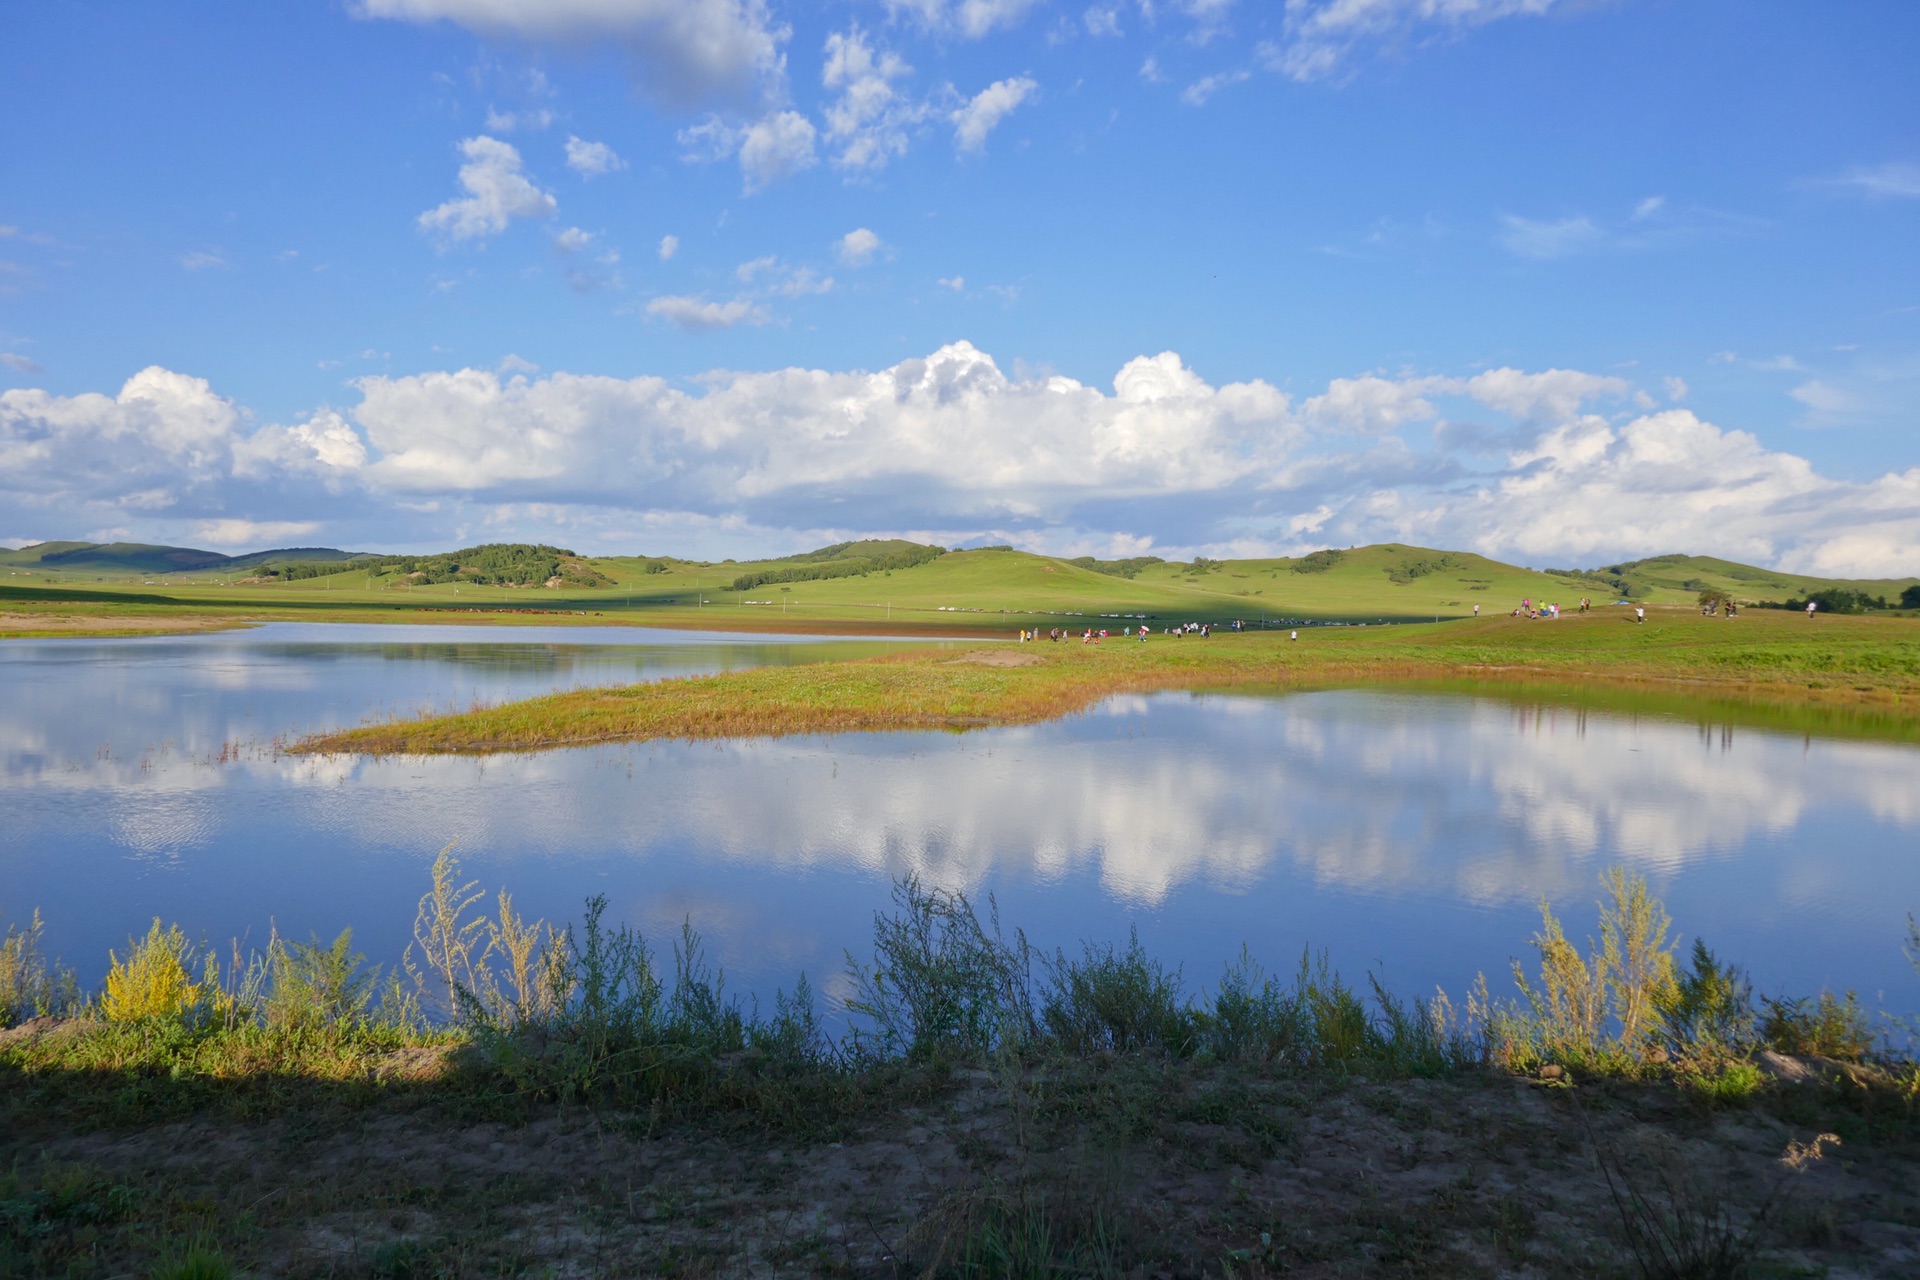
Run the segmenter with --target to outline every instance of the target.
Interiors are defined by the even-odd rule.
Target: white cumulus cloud
[[[983,150],[989,133],[1009,114],[1031,98],[1038,89],[1037,81],[1025,76],[997,81],[952,112],[949,117],[955,129],[956,146],[962,152],[979,152]]]
[[[658,245],[658,256],[662,262],[670,260],[677,254],[680,245],[679,238],[673,234],[662,235]]]
[[[862,267],[873,261],[885,246],[878,235],[869,229],[862,227],[849,232],[834,243],[834,251],[837,259],[841,264],[850,268]]]
[[[805,116],[793,111],[782,111],[768,115],[747,128],[740,143],[739,159],[748,193],[760,190],[777,180],[809,168],[816,162],[815,151],[816,128]]]
[[[832,163],[846,170],[876,170],[906,153],[910,143],[909,130],[927,116],[930,108],[906,95],[897,87],[913,70],[896,53],[875,50],[864,32],[857,25],[827,38],[821,83],[837,95],[825,110],[826,139],[838,149]]]
[[[1189,85],[1181,94],[1181,100],[1191,106],[1203,106],[1220,90],[1245,81],[1250,78],[1250,73],[1242,68],[1208,75]]]
[[[583,140],[576,136],[569,136],[565,145],[566,164],[585,179],[603,175],[625,167],[625,161],[605,142]]]
[[[771,317],[764,307],[744,299],[737,298],[723,302],[688,295],[667,295],[652,299],[645,308],[647,315],[663,319],[682,329],[699,332],[724,329],[745,325],[762,325]]]
[[[523,174],[521,154],[511,144],[483,135],[464,140],[459,147],[467,162],[460,167],[458,179],[467,196],[448,201],[418,216],[418,224],[424,231],[441,233],[454,240],[466,240],[504,232],[512,218],[546,218],[558,211],[555,197],[537,187]]]
[[[816,149],[818,130],[803,114],[789,110],[773,112],[747,125],[735,124],[717,116],[680,132],[677,138],[692,160],[711,161],[737,157],[743,176],[743,188],[746,194],[758,193],[774,182],[812,167],[817,162]]]
[[[322,526],[316,521],[259,521],[241,518],[223,518],[196,523],[191,536],[196,542],[228,547],[269,545],[309,535]]]
[[[1838,576],[1905,576],[1920,569],[1920,468],[1855,481],[1821,475],[1808,460],[1680,407],[1635,409],[1647,390],[1616,376],[1561,369],[1343,377],[1296,405],[1268,381],[1212,384],[1171,351],[1127,360],[1104,387],[1052,373],[1006,372],[985,351],[961,341],[878,370],[801,368],[712,373],[692,383],[540,371],[527,363],[358,379],[359,403],[263,427],[203,380],[157,367],[134,374],[115,395],[0,391],[0,527],[56,538],[109,527],[152,538],[207,525],[262,539],[261,529],[320,521],[322,509],[378,513],[365,541],[388,541],[406,512],[412,540],[450,541],[483,524],[538,538],[595,528],[620,551],[655,536],[797,545],[826,530],[837,538],[905,532],[948,543],[980,536],[1060,549],[1151,547],[1160,555],[1271,554],[1378,540],[1473,550],[1519,563],[1602,563],[1679,550]],[[764,299],[812,279],[776,259],[741,263],[742,297],[655,297],[649,315],[693,330],[766,322]]]

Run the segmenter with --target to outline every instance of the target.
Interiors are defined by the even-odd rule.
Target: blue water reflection
[[[520,909],[567,919],[588,893],[607,892],[614,912],[660,935],[691,916],[743,990],[767,993],[802,969],[832,993],[848,947],[864,954],[871,916],[899,874],[997,896],[1003,917],[1048,946],[1139,934],[1204,982],[1245,943],[1274,967],[1289,967],[1311,941],[1351,974],[1372,968],[1404,992],[1463,986],[1482,969],[1500,988],[1547,895],[1586,933],[1597,871],[1617,861],[1647,873],[1682,930],[1749,964],[1762,990],[1850,986],[1899,1010],[1920,1007],[1920,984],[1899,953],[1906,909],[1920,905],[1920,753],[1907,746],[1816,739],[1488,698],[1346,690],[1275,697],[1163,695],[1119,698],[1057,724],[961,734],[915,733],[602,747],[516,756],[384,759],[285,757],[273,744],[287,734],[386,714],[588,684],[867,651],[829,643],[634,633],[482,634],[455,628],[283,628],[214,638],[0,645],[0,793],[9,814],[0,859],[0,912],[13,919],[40,905],[53,942],[93,979],[107,951],[158,913],[210,938],[355,927],[359,946],[383,961],[399,957],[432,854],[450,840],[485,886],[511,888]]]

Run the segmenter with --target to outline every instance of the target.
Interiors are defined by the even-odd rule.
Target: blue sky
[[[751,0],[337,0],[333,3],[63,3],[10,8],[0,43],[0,539],[132,538],[244,549],[290,543],[409,550],[512,537],[612,552],[728,557],[892,534],[1076,554],[1246,555],[1392,539],[1564,565],[1681,549],[1843,575],[1920,573],[1920,9],[1911,4],[1532,0],[899,0],[798,6]]]

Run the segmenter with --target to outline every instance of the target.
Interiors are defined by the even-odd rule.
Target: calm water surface
[[[1614,862],[1645,872],[1666,899],[1679,930],[1748,965],[1762,991],[1849,987],[1895,1011],[1920,1010],[1920,983],[1899,952],[1906,910],[1920,906],[1920,751],[1483,697],[1345,690],[1272,697],[1165,695],[1120,698],[1058,724],[957,734],[907,733],[585,748],[518,756],[370,759],[283,757],[275,740],[383,715],[491,702],[553,689],[880,651],[882,644],[619,630],[285,625],[177,639],[0,643],[0,919],[17,922],[38,905],[54,948],[96,982],[108,952],[159,914],[208,939],[355,928],[357,946],[384,963],[400,957],[434,852],[454,840],[470,874],[530,913],[572,919],[591,892],[660,939],[690,916],[740,989],[765,994],[802,971],[834,994],[848,948],[865,958],[872,915],[899,874],[997,896],[1003,919],[1048,946],[1125,938],[1128,931],[1205,983],[1245,944],[1273,967],[1289,968],[1310,941],[1353,978],[1370,969],[1406,993],[1462,987],[1483,969],[1500,991],[1548,895],[1580,936],[1592,930],[1595,877]]]

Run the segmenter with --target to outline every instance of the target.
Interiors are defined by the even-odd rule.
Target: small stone
[[[1557,1064],[1546,1064],[1539,1068],[1538,1075],[1543,1080],[1555,1081],[1562,1080],[1565,1075],[1564,1068]]]
[[[1783,1083],[1798,1084],[1818,1079],[1823,1074],[1816,1060],[1810,1058],[1784,1054],[1768,1049],[1762,1049],[1755,1059],[1755,1064],[1764,1074]]]

